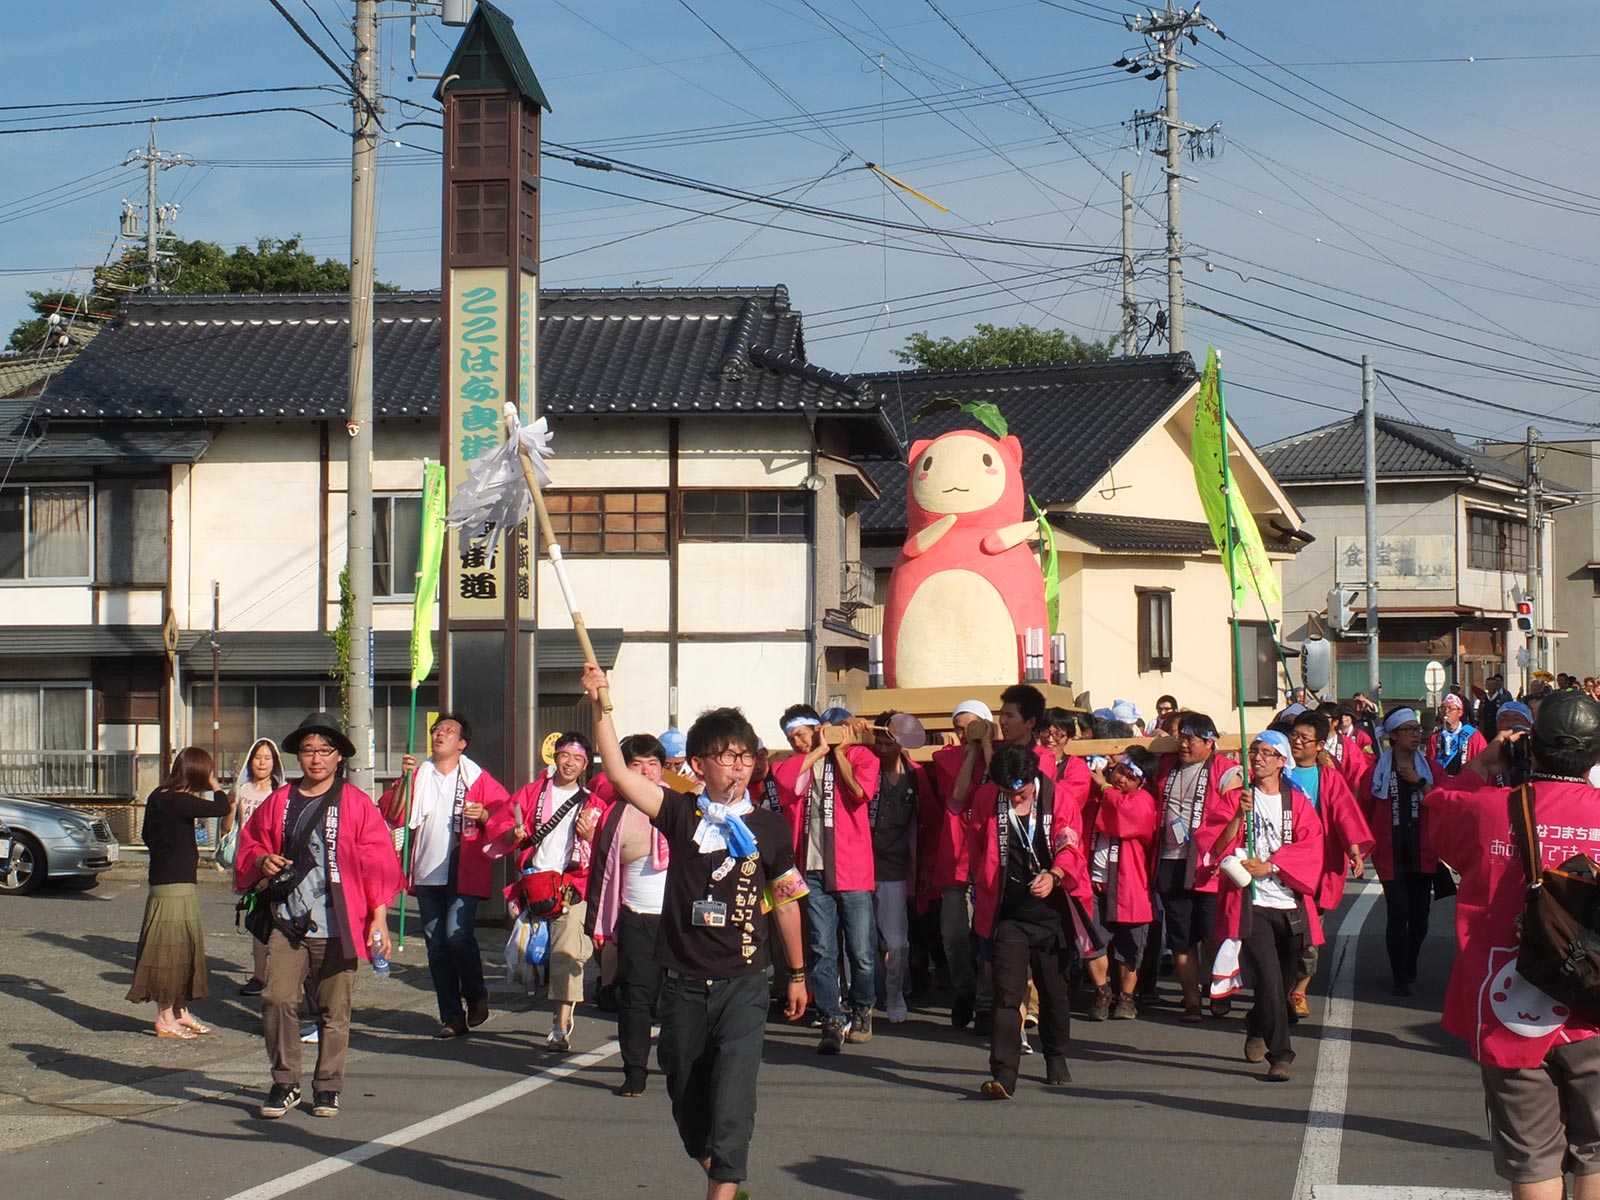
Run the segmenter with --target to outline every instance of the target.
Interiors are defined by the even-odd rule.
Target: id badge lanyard
[[[1042,870],[1034,842],[1038,819],[1038,809],[1036,803],[1034,808],[1030,813],[1025,828],[1014,812],[1008,814],[1008,818],[1017,837],[1021,838],[1026,848],[1031,874],[1036,876]]]

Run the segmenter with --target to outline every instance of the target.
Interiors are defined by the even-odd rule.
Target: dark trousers
[[[764,971],[720,980],[687,979],[669,970],[660,991],[661,1033],[657,1057],[664,1072],[674,1117],[685,1150],[694,1160],[710,1159],[709,1178],[722,1182],[738,1182],[747,1178],[748,1147],[753,1133],[757,1096],[757,1078],[768,1007],[768,986]]]
[[[435,988],[440,1020],[447,1023],[465,1018],[465,1006],[487,995],[480,948],[474,933],[478,898],[460,895],[448,886],[419,886],[415,890],[431,975]]]
[[[1382,884],[1386,905],[1386,947],[1393,977],[1396,982],[1409,983],[1415,980],[1420,950],[1427,936],[1433,891],[1433,874],[1409,872]]]
[[[1246,1019],[1247,1033],[1260,1037],[1267,1043],[1267,1061],[1273,1064],[1293,1061],[1287,1005],[1287,991],[1300,958],[1304,937],[1289,928],[1294,911],[1253,906],[1250,933],[1242,942],[1241,955],[1254,996],[1254,1004]]]
[[[1070,995],[1064,972],[1064,952],[1059,948],[1040,949],[1023,941],[994,941],[990,961],[994,993],[990,1058],[991,1075],[1010,1091],[1015,1091],[1020,1058],[1023,1020],[1020,1011],[1030,977],[1038,990],[1040,1007],[1040,1030],[1045,1058],[1065,1057],[1070,1034]]]
[[[652,1011],[661,988],[662,970],[654,958],[660,915],[640,914],[623,905],[618,916],[616,935],[619,1006],[618,1026],[625,1081],[643,1080],[647,1072],[651,1037]]]
[[[297,1012],[308,987],[313,988],[316,1001],[314,1013],[319,1032],[313,1090],[342,1093],[356,968],[346,966],[339,943],[323,938],[305,938],[292,944],[280,930],[273,930],[268,943],[265,983],[262,999],[263,1028],[274,1083],[300,1084],[303,1053]]]

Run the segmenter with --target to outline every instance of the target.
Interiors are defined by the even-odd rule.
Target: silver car
[[[0,796],[0,894],[29,894],[50,878],[92,878],[109,869],[120,857],[120,847],[107,823],[66,805],[37,800]]]

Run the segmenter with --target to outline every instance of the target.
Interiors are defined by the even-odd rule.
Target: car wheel
[[[8,870],[0,871],[0,894],[25,895],[36,891],[46,879],[46,861],[43,849],[39,842],[29,834],[18,830],[13,830],[14,847]]]

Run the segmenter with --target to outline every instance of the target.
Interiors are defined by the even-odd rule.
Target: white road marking
[[[372,1159],[390,1150],[400,1148],[494,1109],[598,1063],[619,1052],[619,1043],[613,1040],[596,1049],[479,1098],[385,1135],[370,1142],[230,1196],[226,1200],[273,1200]]]
[[[1347,1100],[1354,1006],[1354,984],[1358,945],[1363,926],[1382,888],[1376,883],[1366,883],[1345,915],[1332,947],[1334,957],[1328,1003],[1319,1040],[1317,1065],[1293,1196],[1295,1200],[1325,1200],[1334,1194],[1326,1190],[1338,1185],[1344,1118]],[[1357,1200],[1347,1193],[1339,1193],[1346,1200]]]
[[[1312,1186],[1312,1200],[1504,1200],[1509,1192],[1459,1188],[1446,1188],[1400,1185],[1354,1185],[1322,1184]]]

